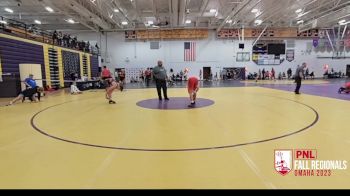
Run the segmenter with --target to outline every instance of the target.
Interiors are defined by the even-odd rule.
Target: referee
[[[167,95],[167,84],[166,86],[167,74],[166,70],[163,66],[163,62],[162,61],[158,61],[158,67],[157,65],[154,69],[153,67],[153,75],[155,79],[156,83],[157,90],[158,96],[160,101],[162,101],[161,89],[163,89],[163,94],[166,101],[170,100],[169,99]]]
[[[295,81],[297,85],[296,84],[295,94],[300,94],[300,90],[302,82],[302,80],[304,77],[304,70],[307,66],[307,64],[305,63],[303,63],[302,66],[298,67],[295,74]]]

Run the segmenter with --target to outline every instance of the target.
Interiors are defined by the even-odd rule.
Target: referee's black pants
[[[165,99],[168,99],[167,93],[167,89],[166,80],[162,80],[156,79],[156,84],[158,96],[161,101],[162,99],[161,91],[163,88],[163,94]]]
[[[302,78],[301,77],[297,77],[295,78],[296,86],[295,93],[299,94],[300,92],[300,90],[302,82]]]

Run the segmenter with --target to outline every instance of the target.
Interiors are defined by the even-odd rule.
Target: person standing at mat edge
[[[165,67],[164,69],[163,63],[162,61],[158,61],[158,66],[156,66],[153,70],[153,75],[155,79],[156,83],[156,85],[158,96],[160,101],[162,101],[161,89],[163,89],[163,93],[165,100],[167,100],[168,102],[169,99],[167,95],[167,84],[166,86],[167,74]]]
[[[302,66],[298,67],[295,74],[295,79],[296,85],[295,94],[300,94],[300,90],[302,82],[302,80],[304,77],[304,70],[307,66],[307,64],[305,63],[303,63]]]

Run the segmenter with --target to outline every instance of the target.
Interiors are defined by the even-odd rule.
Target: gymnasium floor
[[[315,80],[308,85],[308,81],[302,88],[302,95],[297,96],[287,90],[294,88],[294,84],[279,82],[271,84],[244,82],[235,82],[231,85],[214,85],[210,88],[200,88],[199,96],[207,106],[195,109],[185,109],[187,103],[175,97],[187,97],[187,91],[182,88],[169,88],[170,103],[159,103],[159,109],[143,108],[150,106],[156,95],[155,89],[128,89],[124,92],[115,92],[117,105],[107,105],[103,90],[85,92],[81,95],[72,96],[62,91],[46,96],[42,102],[37,104],[25,103],[7,107],[0,107],[0,123],[1,127],[0,148],[0,188],[106,188],[149,189],[232,189],[251,188],[255,189],[334,188],[350,188],[350,170],[335,170],[330,177],[298,177],[291,174],[283,176],[276,172],[274,166],[274,149],[317,149],[318,157],[325,160],[350,160],[350,132],[349,127],[350,95],[343,95],[339,98],[336,91],[330,91],[328,96],[322,89],[331,89],[344,83],[342,80],[337,82]],[[325,96],[314,93],[315,89],[321,89]],[[0,99],[1,106],[9,99]]]

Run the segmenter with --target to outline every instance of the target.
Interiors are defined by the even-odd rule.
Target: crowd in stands
[[[289,80],[294,79],[294,77],[292,69],[290,68],[285,72],[279,72],[277,76],[273,67],[271,70],[271,71],[263,69],[259,69],[258,73],[254,72],[255,73],[249,73],[248,76],[248,80]],[[304,79],[314,79],[315,77],[315,76],[314,72],[310,72],[308,68],[307,68],[304,73]]]
[[[249,73],[248,76],[248,80],[277,80],[275,79],[282,80],[286,79],[290,80],[295,78],[294,77],[292,69],[290,68],[285,72],[279,72],[277,76],[273,67],[270,71],[263,69],[258,71],[260,72],[256,73]],[[329,69],[326,69],[323,75],[323,77],[324,79],[329,78],[341,78],[345,77],[345,73],[340,72],[342,71],[336,72],[335,72],[333,68],[329,71]],[[312,71],[311,73],[308,68],[307,68],[304,73],[304,79],[314,79],[315,77],[315,73]]]
[[[86,52],[91,52],[92,50],[92,48],[89,41],[88,42],[82,41],[78,41],[78,40],[77,36],[72,36],[69,34],[64,34],[61,32],[54,31],[54,32],[52,35],[53,44],[58,46],[70,48]],[[99,47],[97,43],[96,43],[95,47],[98,51],[99,49]]]
[[[326,69],[324,73],[323,78],[340,78],[345,77],[345,73],[340,72],[342,71],[337,72],[336,73],[332,67],[331,71],[328,70],[330,69]]]
[[[98,44],[91,46],[89,41],[79,41],[77,36],[72,36],[68,34],[56,31],[52,32],[42,30],[35,25],[27,25],[23,23],[13,20],[7,20],[6,24],[0,22],[0,30],[6,33],[9,33],[19,37],[27,38],[46,43],[69,48],[86,52],[90,53],[99,54],[99,48]]]

